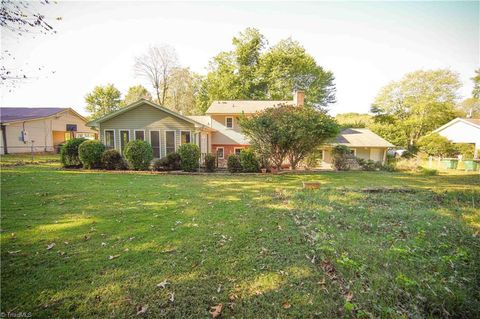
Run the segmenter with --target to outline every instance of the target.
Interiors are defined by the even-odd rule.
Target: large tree
[[[121,97],[121,93],[113,84],[109,84],[105,86],[96,86],[90,93],[85,96],[85,102],[87,103],[86,110],[91,113],[91,118],[95,119],[103,116],[111,112],[119,109],[122,105]]]
[[[422,70],[406,74],[400,81],[393,82],[381,89],[374,102],[371,109],[375,116],[375,123],[370,127],[376,132],[398,145],[410,148],[414,147],[419,138],[451,120],[458,115],[455,106],[458,99],[457,92],[461,85],[457,74],[449,70],[432,70],[426,71]]]
[[[208,74],[204,78],[197,101],[201,109],[205,110],[214,100],[251,99],[268,99],[291,100],[294,89],[301,89],[305,91],[305,104],[322,108],[335,101],[335,93],[334,78],[332,73],[324,70],[304,48],[297,42],[290,39],[280,41],[277,45],[266,49],[267,40],[257,29],[249,28],[233,38],[233,50],[220,53],[210,61]]]
[[[261,112],[256,113],[252,116],[241,118],[241,125],[243,133],[247,136],[254,150],[259,154],[261,158],[269,158],[278,169],[287,158],[293,170],[308,155],[314,151],[328,139],[337,135],[339,131],[339,127],[334,119],[322,111],[317,110],[311,107],[305,106],[300,107],[287,105],[277,108],[269,108]]]
[[[335,102],[335,90],[333,73],[325,70],[317,64],[314,58],[297,42],[289,38],[281,41],[270,49],[263,55],[261,60],[260,77],[265,79],[268,88],[267,97],[274,100],[290,100],[293,90],[300,89],[305,91],[305,104],[321,108]]]
[[[178,112],[185,115],[202,114],[196,107],[196,101],[200,84],[200,77],[196,74],[192,72],[187,68],[180,68],[180,67],[173,70],[169,78],[169,86],[165,102],[165,106]]]
[[[466,99],[461,102],[457,105],[458,110],[460,111],[462,116],[477,118],[480,117],[480,68],[475,71],[475,76],[470,79],[473,81],[474,86],[472,92],[472,97]]]
[[[178,59],[177,54],[174,48],[168,45],[163,45],[161,46],[150,47],[146,53],[136,58],[134,68],[136,75],[145,78],[150,84],[154,88],[158,104],[164,105],[168,90],[170,85],[169,80],[173,71],[178,67]]]
[[[151,101],[152,101],[152,97],[150,93],[144,86],[140,85],[136,85],[129,88],[127,93],[124,98],[123,105],[128,105],[137,101],[141,99],[145,99]]]

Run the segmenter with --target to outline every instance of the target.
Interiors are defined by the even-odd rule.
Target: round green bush
[[[101,158],[102,167],[108,170],[122,170],[127,168],[127,166],[124,160],[121,155],[117,150],[113,149],[109,149],[109,150],[104,151]]]
[[[230,155],[227,160],[227,168],[230,173],[234,173],[241,172],[242,170],[242,168],[239,156],[234,154],[235,155]]]
[[[200,154],[200,148],[194,144],[188,143],[180,146],[178,150],[178,154],[180,155],[181,161],[181,169],[187,172],[192,172],[197,171],[199,167]]]
[[[208,172],[214,172],[215,168],[216,157],[213,154],[209,153],[207,154],[206,155],[204,160],[205,164],[205,170]]]
[[[240,155],[240,160],[243,172],[258,172],[259,170],[259,162],[256,157],[255,153],[250,149],[244,149],[246,150],[241,150]]]
[[[78,151],[79,146],[87,139],[81,138],[75,138],[67,141],[62,145],[60,152],[61,158],[61,162],[64,167],[81,167],[82,164],[79,158]]]
[[[84,168],[90,169],[95,168],[99,168],[101,165],[101,161],[102,155],[105,150],[105,146],[101,142],[97,140],[87,140],[82,143],[78,148],[79,159],[82,163]]]
[[[140,140],[129,141],[126,146],[124,152],[125,158],[126,158],[131,169],[136,170],[149,170],[150,163],[153,159],[153,151],[151,146],[148,142]]]

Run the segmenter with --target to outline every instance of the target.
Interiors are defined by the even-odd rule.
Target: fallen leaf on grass
[[[101,246],[106,246],[107,245],[104,241],[103,243],[102,241]]]
[[[119,257],[121,255],[110,255],[108,259],[111,260],[112,260]]]
[[[54,243],[52,243],[47,246],[47,250],[51,250],[56,244]]]
[[[8,251],[9,254],[16,254],[22,251],[20,250],[16,250],[18,251]]]
[[[352,302],[353,297],[353,293],[351,292],[349,292],[344,295],[346,301],[350,302],[351,300]]]
[[[92,237],[85,235],[83,239],[86,241],[87,241]]]
[[[229,300],[232,301],[236,300],[238,297],[236,294],[230,294],[229,296]]]
[[[172,292],[173,293],[169,293],[169,300],[170,302],[174,302],[174,293]]]
[[[162,289],[166,287],[167,284],[168,286],[169,282],[167,280],[163,280],[163,281],[157,284],[156,287],[158,288],[162,288]]]
[[[148,305],[141,305],[143,306],[138,306],[137,309],[137,313],[135,314],[140,315],[141,315],[145,314],[148,308]]]
[[[286,301],[282,304],[282,308],[287,309],[289,309],[291,306],[288,301]]]
[[[209,312],[212,316],[213,319],[219,317],[223,308],[223,304],[219,304],[216,306],[212,306]]]

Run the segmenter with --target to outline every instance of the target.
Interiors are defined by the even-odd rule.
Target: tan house
[[[42,108],[2,107],[0,110],[0,122],[1,126],[0,141],[0,154],[34,152],[52,152],[58,150],[58,146],[70,138],[81,137],[92,139],[96,139],[96,132],[86,125],[86,119],[71,108]]]
[[[227,157],[233,154],[238,154],[243,149],[249,147],[249,141],[242,133],[239,123],[240,116],[245,115],[247,116],[272,107],[279,107],[283,105],[293,105],[302,106],[304,102],[304,95],[303,91],[296,91],[292,100],[272,101],[214,101],[203,116],[185,116],[146,100],[141,100],[88,124],[97,129],[100,134],[100,140],[109,148],[115,148],[121,152],[129,141],[138,139],[147,141],[152,145],[155,159],[176,151],[181,144],[188,143],[193,143],[199,146],[203,157],[208,153],[216,154],[219,166],[225,166]],[[332,145],[341,144],[349,146],[357,157],[379,161],[385,161],[387,148],[394,146],[367,129],[349,129],[343,131],[333,143],[323,148],[323,167],[331,167],[331,157],[330,152]]]
[[[332,168],[332,156],[331,152],[333,147],[336,145],[344,145],[350,148],[351,152],[358,158],[385,163],[386,159],[387,151],[390,148],[395,146],[368,129],[364,128],[349,128],[341,131],[341,133],[330,143],[322,147],[322,159],[321,168]]]

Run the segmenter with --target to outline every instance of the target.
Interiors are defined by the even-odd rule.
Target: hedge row
[[[105,146],[99,140],[88,140],[81,138],[76,138],[68,141],[61,147],[61,161],[64,167],[83,167],[87,169],[98,168],[98,169],[117,170],[125,169],[129,168],[133,170],[146,170],[150,169],[150,164],[153,159],[153,150],[151,146],[148,142],[139,140],[131,141],[125,146],[124,152],[125,160],[117,150],[105,150]],[[197,145],[187,143],[180,146],[177,153],[170,153],[165,157],[154,162],[152,168],[155,170],[177,170],[181,168],[185,171],[192,172],[197,171],[199,167],[200,150]]]

